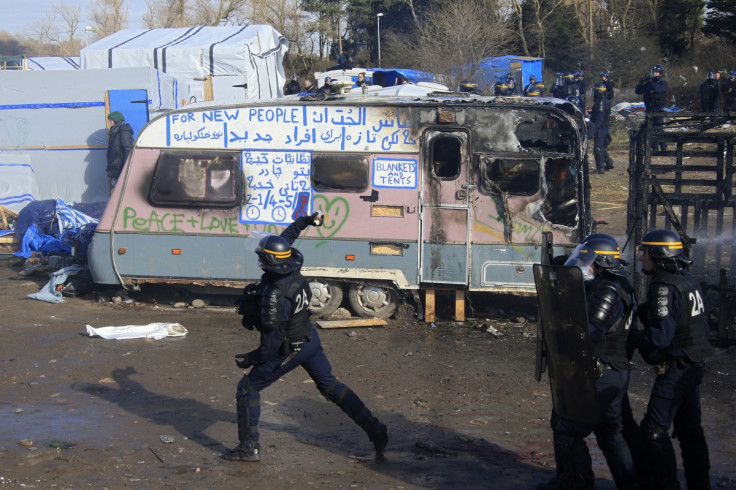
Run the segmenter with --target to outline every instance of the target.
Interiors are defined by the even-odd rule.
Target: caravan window
[[[462,141],[453,135],[442,135],[431,138],[430,157],[432,172],[433,176],[441,180],[453,180],[458,178],[461,169],[462,155]]]
[[[312,185],[317,191],[363,192],[368,188],[370,181],[370,169],[368,157],[360,155],[340,155],[314,155],[312,165]]]
[[[535,194],[539,191],[540,179],[540,165],[538,159],[526,159],[480,158],[480,187],[483,192],[490,194],[501,192],[516,195],[530,196]]]
[[[232,153],[208,151],[196,152],[178,152],[162,151],[155,169],[149,194],[150,203],[163,206],[194,206],[233,207],[239,204],[240,186],[240,160],[239,153]]]

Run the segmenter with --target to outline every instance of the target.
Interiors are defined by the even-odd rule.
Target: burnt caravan
[[[119,182],[100,221],[88,255],[94,282],[136,288],[146,283],[239,287],[258,279],[261,273],[254,255],[246,250],[246,237],[254,231],[278,233],[299,215],[316,211],[325,215],[324,226],[307,228],[295,245],[306,256],[303,272],[312,282],[313,309],[325,315],[337,309],[346,294],[352,310],[363,317],[388,317],[409,294],[421,305],[421,290],[481,291],[528,294],[536,292],[531,264],[539,261],[543,232],[551,232],[556,249],[560,254],[587,234],[590,222],[586,194],[585,144],[581,113],[571,104],[555,99],[498,98],[444,93],[385,96],[370,93],[324,100],[291,98],[233,106],[203,106],[170,112],[149,122],[141,132]]]

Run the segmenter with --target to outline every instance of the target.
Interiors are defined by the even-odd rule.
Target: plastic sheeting
[[[183,337],[188,333],[187,329],[182,325],[178,323],[170,323],[157,322],[146,325],[130,325],[114,327],[112,326],[95,328],[86,324],[86,329],[87,333],[90,337],[97,336],[107,339],[123,340],[127,339],[144,338],[158,340],[168,337]]]

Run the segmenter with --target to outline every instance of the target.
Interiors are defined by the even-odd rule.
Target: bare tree
[[[494,0],[463,0],[456,2],[449,2],[427,12],[423,22],[419,27],[419,38],[417,48],[417,61],[422,68],[428,71],[445,74],[451,78],[449,83],[454,84],[463,79],[473,79],[481,61],[488,56],[502,54],[507,47],[507,42],[510,32],[506,26],[501,6]]]
[[[90,7],[90,17],[94,25],[94,38],[100,38],[112,34],[120,30],[125,29],[128,25],[128,10],[125,6],[125,0],[94,0]]]
[[[47,54],[55,54],[59,56],[71,56],[78,53],[81,43],[76,37],[80,27],[81,9],[78,5],[70,5],[62,2],[52,4],[51,8],[44,13],[42,18],[31,26],[31,30],[35,36],[39,43],[51,43],[58,48],[58,53],[44,53]]]
[[[540,0],[511,0],[513,9],[517,17],[517,35],[520,36],[526,55],[534,55],[540,57],[546,57],[545,46],[545,39],[547,28],[546,24],[549,17],[559,8],[567,4],[566,0],[551,0],[547,2]],[[529,52],[527,35],[531,33],[536,37],[537,53],[532,53]],[[524,6],[527,6],[531,15],[532,24],[528,26],[524,26],[522,22]]]

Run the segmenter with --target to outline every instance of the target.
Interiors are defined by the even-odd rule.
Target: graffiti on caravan
[[[412,137],[409,108],[364,107],[342,107],[306,106],[269,106],[238,109],[177,113],[164,116],[166,147],[231,148],[270,150],[289,149],[331,151],[418,151],[418,141]],[[146,147],[146,134],[138,144]]]
[[[311,152],[297,151],[274,151],[244,150],[242,154],[242,163],[245,180],[245,201],[241,209],[240,222],[246,222],[268,224],[288,224],[298,217],[311,213],[312,189],[310,177],[312,156]]]

